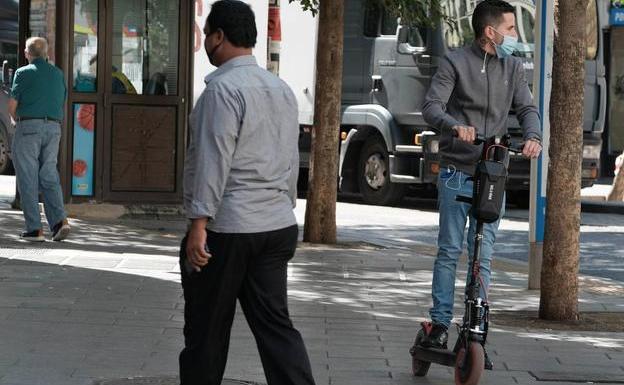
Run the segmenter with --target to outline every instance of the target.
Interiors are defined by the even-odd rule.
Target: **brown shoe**
[[[30,232],[22,232],[20,237],[25,240],[33,242],[44,242],[45,240],[42,229],[38,229]]]
[[[70,231],[70,227],[68,222],[67,219],[63,219],[62,221],[56,224],[53,228],[52,240],[55,241],[61,241],[65,239],[68,235]]]

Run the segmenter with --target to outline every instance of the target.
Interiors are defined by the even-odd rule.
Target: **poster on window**
[[[72,195],[77,196],[93,196],[94,159],[95,123],[95,104],[74,104],[73,131],[73,151],[72,174]]]
[[[268,57],[267,66],[267,70],[268,70],[279,77],[279,68],[281,44],[281,31],[280,8],[280,0],[269,0],[268,32],[267,36],[268,40],[267,44],[268,46],[267,59]]]

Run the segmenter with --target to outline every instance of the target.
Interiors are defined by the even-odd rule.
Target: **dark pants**
[[[248,323],[257,343],[265,374],[269,385],[303,385],[314,384],[308,357],[301,335],[293,326],[289,316],[287,304],[287,263],[293,256],[296,248],[298,229],[295,225],[284,229],[268,232],[248,234],[229,234],[208,232],[208,244],[212,257],[201,272],[188,273],[185,268],[186,238],[182,241],[180,259],[185,305],[184,313],[185,323],[184,329],[185,347],[180,355],[180,376],[182,385],[221,385],[227,359],[231,328],[238,298]]]

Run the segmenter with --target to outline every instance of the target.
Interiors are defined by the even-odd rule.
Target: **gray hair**
[[[48,54],[48,44],[45,38],[39,37],[30,37],[26,42],[26,52],[33,58],[47,58]]]

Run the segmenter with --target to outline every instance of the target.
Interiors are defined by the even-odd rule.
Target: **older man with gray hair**
[[[8,107],[9,113],[16,122],[16,129],[12,150],[18,188],[25,220],[25,230],[21,235],[22,239],[33,241],[45,241],[38,206],[39,191],[43,196],[46,217],[51,233],[51,240],[60,241],[66,238],[70,230],[63,204],[63,196],[57,166],[57,161],[61,132],[60,124],[63,117],[63,108],[66,97],[66,90],[64,76],[60,69],[47,62],[48,45],[46,39],[39,37],[31,37],[26,42],[25,55],[29,64],[18,69],[15,74]]]

